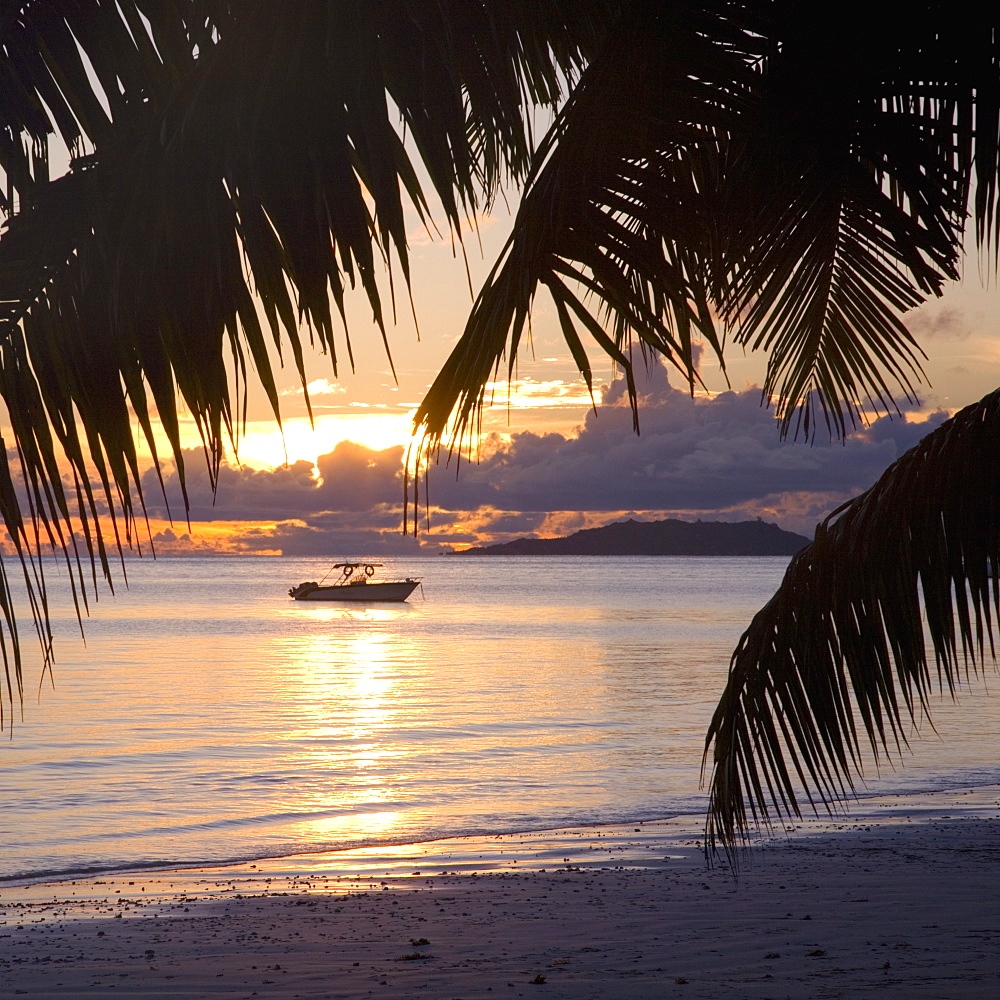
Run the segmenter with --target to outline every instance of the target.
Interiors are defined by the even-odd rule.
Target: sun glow
[[[503,380],[486,383],[486,397],[493,405],[506,407],[510,409],[535,409],[545,407],[554,407],[589,408],[593,402],[591,395],[583,381],[548,380],[542,381],[530,378],[522,378],[509,381]]]
[[[412,411],[390,411],[371,405],[355,414],[319,415],[312,426],[307,418],[290,418],[283,421],[280,430],[270,421],[257,421],[249,423],[239,442],[238,458],[241,463],[257,467],[272,467],[303,460],[315,463],[319,455],[331,452],[340,441],[349,440],[375,450],[396,446],[408,447],[412,431]]]

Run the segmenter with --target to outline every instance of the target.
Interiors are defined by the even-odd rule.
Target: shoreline
[[[145,997],[429,998],[433,1000],[529,996],[552,998],[794,998],[856,996],[872,992],[901,997],[991,997],[1000,994],[1000,930],[994,884],[1000,859],[1000,787],[987,787],[862,800],[855,812],[831,819],[802,821],[778,835],[758,838],[735,879],[725,862],[707,867],[702,853],[700,817],[683,817],[631,827],[599,827],[409,845],[390,854],[378,847],[223,867],[138,873],[0,888],[0,972],[10,995],[79,997],[108,992]]]
[[[510,857],[518,853],[520,861],[536,861],[538,870],[557,865],[568,852],[577,864],[595,864],[602,851],[615,852],[633,866],[650,852],[656,853],[660,841],[674,839],[686,849],[695,846],[701,855],[705,818],[704,812],[671,814],[666,817],[531,828],[509,832],[457,834],[425,840],[372,843],[356,847],[310,850],[232,860],[124,865],[89,871],[27,874],[0,878],[0,893],[38,886],[105,881],[131,876],[178,876],[185,872],[216,872],[235,871],[250,875],[291,870],[324,872],[335,869],[403,875],[421,858],[425,866],[456,873],[504,870]],[[847,824],[862,825],[932,817],[944,809],[953,814],[957,809],[975,813],[1000,800],[1000,783],[940,789],[863,794],[833,815],[806,816],[790,825],[776,824],[770,830],[758,830],[748,841],[749,850],[794,829],[818,831],[826,826],[835,831]]]
[[[201,880],[207,873],[221,878],[229,872],[237,879],[287,879],[391,876],[395,878],[431,874],[482,874],[513,870],[544,872],[566,867],[604,867],[613,860],[616,867],[657,867],[663,859],[706,858],[703,844],[705,816],[701,812],[625,822],[599,823],[488,834],[466,834],[402,843],[381,843],[331,850],[307,850],[235,861],[128,867],[50,877],[33,875],[0,881],[0,899],[30,896],[63,885],[95,886],[122,882],[169,880],[175,884],[189,876]],[[809,815],[756,831],[739,850],[740,858],[752,858],[759,852],[802,837],[829,836],[897,825],[1000,815],[1000,788],[998,784],[866,796],[852,801],[849,810],[830,815]],[[728,867],[725,854],[720,851],[706,865]]]

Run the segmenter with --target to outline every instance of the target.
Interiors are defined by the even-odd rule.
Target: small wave
[[[0,885],[24,885],[145,872],[181,871],[205,868],[219,868],[304,855],[334,855],[344,852],[383,848],[387,850],[462,838],[498,838],[571,829],[589,829],[602,826],[629,826],[702,814],[706,803],[704,797],[691,797],[665,804],[622,812],[591,812],[549,817],[482,816],[477,824],[427,827],[392,837],[355,837],[338,841],[290,840],[249,847],[245,850],[225,854],[195,853],[184,857],[156,858],[147,856],[121,857],[81,864],[60,866],[52,864],[33,869],[0,873]],[[952,776],[946,781],[913,782],[906,788],[867,790],[860,792],[855,808],[863,815],[865,799],[889,796],[900,797],[899,811],[906,812],[906,799],[938,790],[951,791],[997,784],[997,776],[993,768],[974,775]],[[215,829],[223,825],[254,825],[267,820],[315,818],[320,813],[283,813],[215,824],[192,824],[186,827],[165,827],[166,831]]]
[[[483,823],[460,827],[431,827],[414,831],[408,835],[392,837],[358,837],[340,841],[288,841],[241,853],[192,856],[171,859],[143,857],[110,859],[106,861],[60,867],[54,865],[28,871],[10,872],[0,876],[0,884],[23,885],[144,872],[178,871],[205,868],[219,868],[301,855],[328,854],[377,848],[399,848],[413,845],[465,838],[488,838],[535,834],[547,831],[639,824],[699,813],[703,804],[691,802],[668,809],[649,808],[624,814],[589,814],[546,818],[523,817],[513,820],[498,816],[483,817]]]
[[[289,823],[298,823],[347,816],[361,817],[408,805],[403,803],[382,801],[346,809],[336,809],[316,811],[289,811],[250,816],[233,817],[196,823],[165,825],[144,828],[110,831],[61,837],[57,840],[36,840],[32,842],[35,846],[70,846],[75,844],[169,837],[192,833],[201,833]]]

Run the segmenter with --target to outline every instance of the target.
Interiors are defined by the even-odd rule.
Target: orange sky
[[[297,375],[292,369],[277,372],[284,419],[284,437],[277,431],[262,393],[251,386],[249,424],[240,447],[240,460],[258,468],[303,458],[312,461],[344,438],[377,448],[408,441],[411,414],[459,336],[472,302],[464,264],[447,239],[431,239],[414,220],[410,233],[414,300],[420,332],[416,331],[405,302],[399,305],[396,325],[389,333],[395,380],[378,331],[372,324],[366,299],[358,293],[349,302],[349,335],[356,364],[353,372],[342,363],[336,376],[329,358],[316,354],[309,361],[310,394],[316,419],[314,428],[310,427]],[[931,385],[922,387],[921,396],[927,412],[941,406],[953,411],[1000,385],[1000,317],[997,292],[982,277],[975,255],[969,257],[965,281],[950,285],[945,296],[912,313],[908,321],[928,357],[925,368]],[[504,372],[495,386],[495,405],[485,413],[485,429],[503,432],[533,427],[572,432],[590,407],[590,400],[562,338],[555,315],[544,293],[539,293],[532,319],[533,346],[517,357],[518,377],[509,409]],[[480,218],[477,232],[466,236],[466,251],[474,288],[478,288],[501,249],[511,224],[508,215]],[[765,359],[731,350],[727,358],[729,385],[737,389],[761,383]],[[706,361],[701,372],[710,390],[723,391],[728,386],[715,361]],[[611,380],[612,368],[597,348],[590,352],[598,384]]]
[[[528,533],[555,534],[641,510],[624,498],[658,501],[640,509],[652,515],[762,516],[803,532],[831,505],[865,487],[918,433],[911,427],[878,427],[848,443],[856,475],[828,448],[809,452],[799,443],[779,444],[776,431],[740,397],[741,417],[712,421],[727,408],[688,412],[660,387],[640,443],[626,427],[608,439],[601,426],[619,426],[618,416],[594,421],[588,396],[568,352],[546,295],[540,292],[532,318],[532,345],[517,358],[517,380],[508,405],[506,385],[498,384],[495,404],[484,413],[484,432],[497,434],[488,475],[467,465],[462,478],[479,481],[477,489],[452,485],[450,473],[437,477],[453,504],[441,507],[431,520],[442,545],[464,545]],[[413,545],[398,539],[400,498],[391,459],[332,458],[341,442],[353,441],[378,453],[408,444],[411,415],[461,332],[476,290],[502,250],[517,203],[517,193],[505,192],[492,214],[483,214],[466,230],[464,255],[448,236],[429,232],[411,209],[408,216],[412,294],[420,331],[413,324],[406,295],[397,294],[397,323],[389,332],[391,366],[363,293],[347,298],[348,324],[356,369],[351,372],[342,340],[339,372],[320,354],[307,359],[315,424],[310,426],[298,378],[293,368],[277,372],[285,432],[278,432],[263,394],[251,383],[247,424],[238,457],[250,473],[304,460],[308,477],[293,476],[295,497],[281,492],[288,484],[278,476],[233,477],[214,504],[198,504],[192,515],[192,534],[184,523],[171,525],[152,511],[151,532],[162,552],[200,546],[223,548],[289,539],[301,522],[316,535],[339,514],[346,545],[351,532],[384,545]],[[906,415],[909,422],[961,407],[1000,385],[1000,312],[995,282],[970,248],[965,279],[907,318],[925,353],[929,386],[921,387],[921,406]],[[308,510],[308,502],[336,499],[312,468],[322,455],[337,469],[346,462],[356,478],[377,465],[381,493],[371,493],[370,534],[362,534],[363,511]],[[761,383],[764,359],[728,352],[729,386],[740,392]],[[716,363],[706,360],[700,373],[710,390],[722,393],[728,386]],[[591,353],[596,385],[612,383],[613,371],[596,348]],[[620,504],[596,477],[613,467],[624,484]],[[752,478],[754,462],[776,483],[773,492]],[[55,174],[68,167],[68,155],[53,149],[52,168]],[[637,489],[629,470],[643,474],[658,490]],[[442,226],[444,217],[427,185],[431,215]],[[184,445],[195,448],[199,441],[190,420]],[[538,111],[536,133],[545,133],[547,112]],[[232,487],[245,498],[238,504],[225,494]],[[566,488],[560,492],[553,469],[565,478]],[[539,506],[528,511],[513,499]],[[495,459],[502,446],[512,451]]]
[[[349,302],[349,328],[356,369],[333,372],[330,359],[317,354],[307,361],[315,426],[310,426],[296,372],[286,369],[278,373],[285,433],[277,431],[262,392],[251,386],[247,428],[240,444],[239,458],[249,472],[332,455],[341,441],[351,441],[377,451],[408,444],[412,412],[460,334],[471,302],[464,264],[447,240],[429,238],[415,223],[411,232],[413,289],[419,336],[405,306],[389,336],[396,381],[365,300],[358,294]],[[653,516],[762,517],[805,532],[828,508],[870,484],[848,477],[838,483],[831,471],[838,461],[832,451],[809,454],[801,443],[780,445],[772,429],[757,430],[754,447],[767,451],[767,469],[801,464],[802,476],[769,495],[759,485],[738,496],[725,486],[747,471],[735,465],[720,480],[720,495],[691,497],[691,486],[676,486],[692,467],[711,469],[710,454],[739,457],[750,446],[738,440],[744,427],[737,422],[710,446],[695,442],[689,455],[677,457],[668,438],[694,434],[691,429],[665,428],[658,453],[647,440],[639,443],[642,467],[663,487],[658,494],[625,492],[620,503],[603,491],[580,487],[591,499],[577,501],[571,489],[560,500],[548,482],[546,495],[535,497],[527,480],[547,467],[524,462],[515,487],[499,473],[511,463],[494,462],[497,481],[479,494],[466,490],[469,507],[437,508],[422,544],[460,547],[533,533],[554,534],[602,523],[632,512]],[[911,316],[911,326],[928,357],[926,369],[931,385],[922,392],[922,407],[908,415],[912,422],[940,408],[951,412],[1000,385],[1000,313],[995,289],[985,286],[973,257],[965,281],[949,287],[944,298],[930,303]],[[591,409],[588,392],[577,374],[545,294],[539,294],[532,320],[532,350],[522,350],[510,399],[503,379],[495,387],[495,404],[484,414],[484,432],[496,434],[494,449],[520,433],[548,434],[563,463],[571,463],[569,440],[578,437]],[[215,508],[197,506],[191,524],[169,524],[153,510],[152,533],[161,552],[211,549],[278,552],[302,526],[314,542],[338,512],[283,505],[277,492],[269,508],[229,510],[224,488]],[[417,542],[399,537],[400,489],[387,471],[384,496],[373,502],[368,535],[362,531],[363,516],[340,517],[337,537],[346,545],[357,537],[361,556],[372,541],[399,552],[415,552]],[[473,233],[466,241],[474,288],[484,279],[510,228],[508,216],[479,219],[479,241]],[[730,386],[739,392],[760,383],[764,361],[732,352],[728,360]],[[897,456],[883,441],[866,440],[872,463],[860,463],[871,479]],[[711,391],[722,392],[728,387],[716,364],[706,363],[701,373]],[[591,352],[596,384],[609,384],[614,374],[597,349]],[[626,427],[617,441],[603,442],[608,455],[636,447]],[[519,517],[527,508],[513,504],[514,497],[539,504],[532,517]],[[586,433],[596,442],[602,425],[599,416]],[[627,497],[657,500],[637,508]],[[913,437],[893,431],[900,448]],[[188,446],[197,446],[193,425],[189,425]],[[607,460],[595,451],[589,460],[601,464]],[[698,434],[709,434],[702,414]],[[521,438],[518,448],[525,454],[529,438]],[[513,505],[503,502],[506,488]]]

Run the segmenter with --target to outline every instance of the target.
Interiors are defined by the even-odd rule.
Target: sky
[[[430,237],[415,223],[410,231],[416,328],[405,306],[389,334],[391,365],[363,298],[351,301],[347,325],[356,367],[334,370],[329,357],[310,357],[307,375],[315,420],[311,427],[297,373],[279,371],[283,431],[278,431],[262,393],[251,390],[248,425],[213,497],[203,460],[195,453],[186,461],[191,523],[185,521],[175,472],[166,464],[163,490],[151,470],[144,479],[153,546],[158,554],[235,552],[334,557],[417,555],[532,536],[559,535],[629,517],[736,520],[758,517],[809,536],[818,521],[836,506],[870,486],[887,466],[947,416],[1000,385],[1000,326],[997,290],[970,253],[963,281],[949,286],[945,295],[911,314],[908,321],[927,357],[919,402],[892,420],[882,418],[839,441],[782,440],[772,413],[760,404],[764,359],[732,351],[727,360],[728,379],[710,359],[700,369],[709,391],[694,396],[660,364],[639,374],[640,434],[635,435],[623,384],[596,347],[592,353],[598,387],[593,402],[564,344],[551,307],[540,294],[532,320],[533,347],[519,356],[512,386],[501,376],[485,414],[478,460],[438,464],[430,470],[417,535],[402,532],[403,467],[414,409],[460,334],[472,301],[465,264],[448,240]],[[510,217],[499,215],[478,219],[478,236],[467,237],[466,248],[473,286],[477,289],[510,232]]]
[[[730,519],[760,517],[806,535],[831,509],[870,486],[885,467],[947,416],[1000,385],[1000,304],[994,272],[969,247],[963,279],[906,318],[925,354],[926,384],[918,386],[920,401],[893,420],[879,419],[840,442],[782,440],[771,412],[760,404],[764,358],[729,350],[726,374],[706,353],[699,373],[708,390],[693,397],[661,365],[640,376],[640,434],[634,434],[621,382],[599,349],[590,350],[597,390],[591,399],[562,338],[553,308],[542,292],[532,315],[532,343],[518,355],[512,384],[501,375],[485,413],[478,458],[431,468],[418,534],[402,533],[403,461],[410,441],[413,412],[460,335],[474,297],[509,235],[517,194],[510,192],[466,229],[464,245],[426,228],[411,209],[407,220],[415,323],[404,295],[398,293],[396,322],[388,330],[391,361],[363,294],[348,297],[348,323],[338,348],[338,366],[321,353],[306,357],[312,419],[295,369],[277,370],[283,420],[279,431],[263,393],[251,380],[247,423],[212,495],[192,420],[184,425],[191,510],[186,518],[172,463],[163,464],[163,485],[151,469],[143,476],[150,535],[139,543],[162,554],[229,552],[349,556],[428,553],[532,535],[549,537],[631,516]],[[431,214],[444,229],[443,215],[431,199]],[[348,335],[355,365],[347,364]]]
[[[484,416],[478,461],[444,462],[430,470],[416,535],[403,532],[403,463],[410,440],[413,413],[461,333],[474,297],[509,235],[517,196],[510,194],[467,227],[464,246],[426,228],[411,210],[408,230],[415,321],[396,271],[397,313],[388,333],[390,358],[362,292],[348,297],[346,326],[337,348],[338,364],[318,351],[307,357],[307,381],[313,416],[310,421],[300,380],[293,367],[277,368],[282,422],[279,431],[264,394],[250,377],[247,423],[223,470],[213,497],[193,421],[183,423],[191,511],[186,519],[173,463],[163,464],[163,486],[150,468],[143,478],[149,529],[135,540],[141,551],[171,554],[253,553],[354,557],[435,553],[529,536],[551,537],[629,517],[736,520],[759,517],[806,536],[835,507],[866,489],[891,462],[952,413],[1000,385],[1000,300],[993,271],[968,247],[963,278],[906,318],[926,356],[918,404],[902,406],[903,415],[859,428],[843,442],[782,440],[772,413],[760,404],[765,358],[730,349],[724,374],[715,358],[703,352],[700,375],[707,389],[692,398],[678,378],[659,365],[638,374],[640,434],[635,435],[621,380],[597,346],[589,350],[596,379],[592,399],[560,334],[554,309],[543,292],[535,298],[530,346],[519,353],[511,384],[501,372]]]

